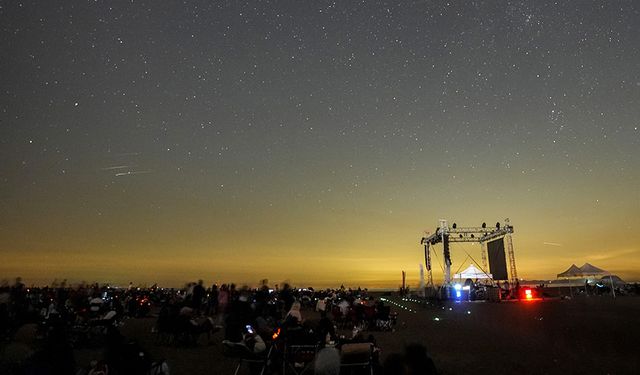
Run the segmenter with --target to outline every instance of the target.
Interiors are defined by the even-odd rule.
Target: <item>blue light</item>
[[[460,291],[462,287],[461,284],[457,283],[458,284],[454,284],[454,288],[456,291]]]
[[[461,292],[458,290],[456,290],[456,298],[461,298]]]

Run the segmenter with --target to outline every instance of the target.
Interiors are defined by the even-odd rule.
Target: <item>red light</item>
[[[531,289],[525,289],[525,298],[528,299],[532,299],[532,293]]]

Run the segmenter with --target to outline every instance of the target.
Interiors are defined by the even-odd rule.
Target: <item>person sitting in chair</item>
[[[243,336],[243,344],[250,350],[255,354],[261,353],[266,350],[266,344],[260,335],[255,332],[252,328],[247,330],[247,332]]]
[[[292,318],[296,318],[298,323],[301,324],[303,321],[302,316],[300,310],[301,306],[300,302],[297,301],[292,304],[291,308],[285,317],[285,320]]]
[[[256,333],[251,325],[247,325],[243,333],[241,341],[235,342],[228,340],[223,340],[223,345],[229,348],[235,353],[246,354],[250,353],[256,355],[261,353],[266,350],[266,344],[260,335]]]

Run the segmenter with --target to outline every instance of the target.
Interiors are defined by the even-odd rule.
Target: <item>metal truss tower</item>
[[[486,243],[484,242],[480,242],[481,248],[482,266],[485,271],[488,270],[487,256],[487,252]]]
[[[511,285],[515,286],[518,281],[515,259],[511,235],[507,234],[505,238],[507,245],[507,249],[510,271],[510,281]]]
[[[449,227],[446,220],[440,219],[439,226],[433,234],[421,238],[421,242],[424,246],[426,267],[428,272],[428,281],[427,285],[433,285],[430,251],[430,246],[442,242],[444,246],[443,252],[444,266],[444,284],[448,286],[451,282],[451,263],[449,247],[449,243],[454,242],[473,242],[481,245],[483,271],[488,273],[488,268],[486,242],[504,237],[506,241],[507,253],[509,265],[510,283],[515,286],[517,279],[517,273],[514,253],[511,235],[514,231],[513,225],[510,225],[509,219],[505,219],[505,224],[501,226],[499,221],[494,228],[489,228],[483,223],[481,227],[457,227],[456,223]]]

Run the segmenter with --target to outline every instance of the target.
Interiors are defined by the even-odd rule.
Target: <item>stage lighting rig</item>
[[[505,219],[504,224],[497,222],[494,229],[488,229],[484,221],[480,227],[461,227],[454,223],[450,228],[447,224],[447,220],[441,219],[439,227],[430,235],[421,238],[420,244],[424,246],[426,267],[429,274],[429,280],[432,280],[432,271],[429,247],[443,242],[444,270],[444,284],[448,286],[451,282],[451,260],[450,256],[449,243],[460,242],[465,242],[480,243],[482,250],[482,261],[484,269],[488,269],[487,265],[486,244],[487,242],[501,238],[506,240],[508,260],[510,273],[510,281],[514,286],[517,281],[517,275],[511,235],[514,231],[514,227],[510,223],[509,219]]]

